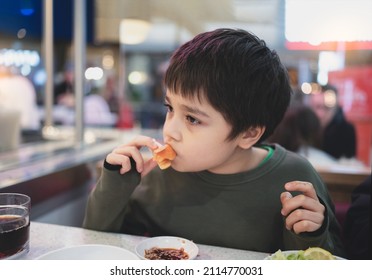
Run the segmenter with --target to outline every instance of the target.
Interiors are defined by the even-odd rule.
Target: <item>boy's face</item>
[[[230,141],[227,138],[231,130],[231,125],[226,122],[222,115],[211,106],[205,99],[200,102],[197,98],[193,99],[186,99],[179,95],[172,94],[168,89],[165,100],[165,105],[168,109],[163,131],[164,142],[169,143],[175,150],[178,156],[172,162],[172,166],[175,170],[183,172],[192,172],[208,170],[214,173],[226,174],[227,173],[235,173],[239,159],[237,156],[241,154],[241,150],[238,144],[238,138]]]

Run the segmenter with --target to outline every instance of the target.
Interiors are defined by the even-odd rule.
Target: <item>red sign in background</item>
[[[329,73],[329,82],[338,88],[341,104],[348,119],[355,125],[357,137],[357,158],[363,162],[368,166],[371,166],[372,125],[372,67],[357,67],[353,68],[347,68],[341,71],[334,71]]]

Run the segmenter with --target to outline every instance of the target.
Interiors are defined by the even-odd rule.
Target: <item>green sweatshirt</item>
[[[181,173],[170,168],[165,170],[155,169],[142,179],[135,169],[123,175],[116,170],[103,169],[101,177],[96,187],[90,195],[83,226],[88,229],[151,236],[168,235],[184,237],[197,243],[271,253],[279,249],[284,250],[305,249],[316,246],[324,248],[339,256],[344,255],[339,235],[339,226],[334,214],[334,207],[326,188],[318,174],[307,160],[277,145],[273,145],[274,152],[271,157],[258,167],[246,172],[228,175],[214,174],[207,171],[191,173]],[[315,232],[297,234],[285,228],[284,219],[281,214],[280,194],[284,191],[284,184],[296,180],[311,182],[314,186],[320,200],[326,208],[325,219],[321,228]]]

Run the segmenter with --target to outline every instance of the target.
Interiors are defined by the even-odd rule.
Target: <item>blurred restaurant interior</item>
[[[31,220],[64,225],[81,226],[87,195],[98,179],[102,158],[115,147],[140,132],[161,139],[161,128],[166,113],[163,103],[162,77],[171,53],[181,44],[201,32],[222,27],[247,29],[264,39],[270,48],[275,49],[288,69],[293,85],[294,95],[306,96],[309,86],[331,83],[338,88],[341,106],[348,120],[356,127],[357,149],[355,158],[328,166],[322,165],[316,166],[332,195],[341,219],[349,204],[351,191],[371,173],[372,131],[372,0],[218,0],[189,0],[185,1],[155,0],[2,0],[0,13],[0,192],[21,192],[31,195],[33,205]],[[11,96],[5,94],[1,89],[12,86],[1,81],[10,75],[19,77],[11,92]]]

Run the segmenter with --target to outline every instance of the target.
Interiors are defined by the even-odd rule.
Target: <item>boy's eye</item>
[[[188,115],[187,117],[186,115],[186,120],[193,125],[197,125],[201,123],[201,122],[193,117]]]
[[[172,106],[170,104],[166,103],[164,103],[164,105],[167,109],[167,112],[172,112],[173,110]]]
[[[185,117],[187,122],[188,122],[192,125],[198,125],[202,123],[197,119],[189,115],[185,115],[187,116]],[[164,105],[167,109],[167,113],[173,113],[174,110],[172,106],[168,103],[164,103]]]

